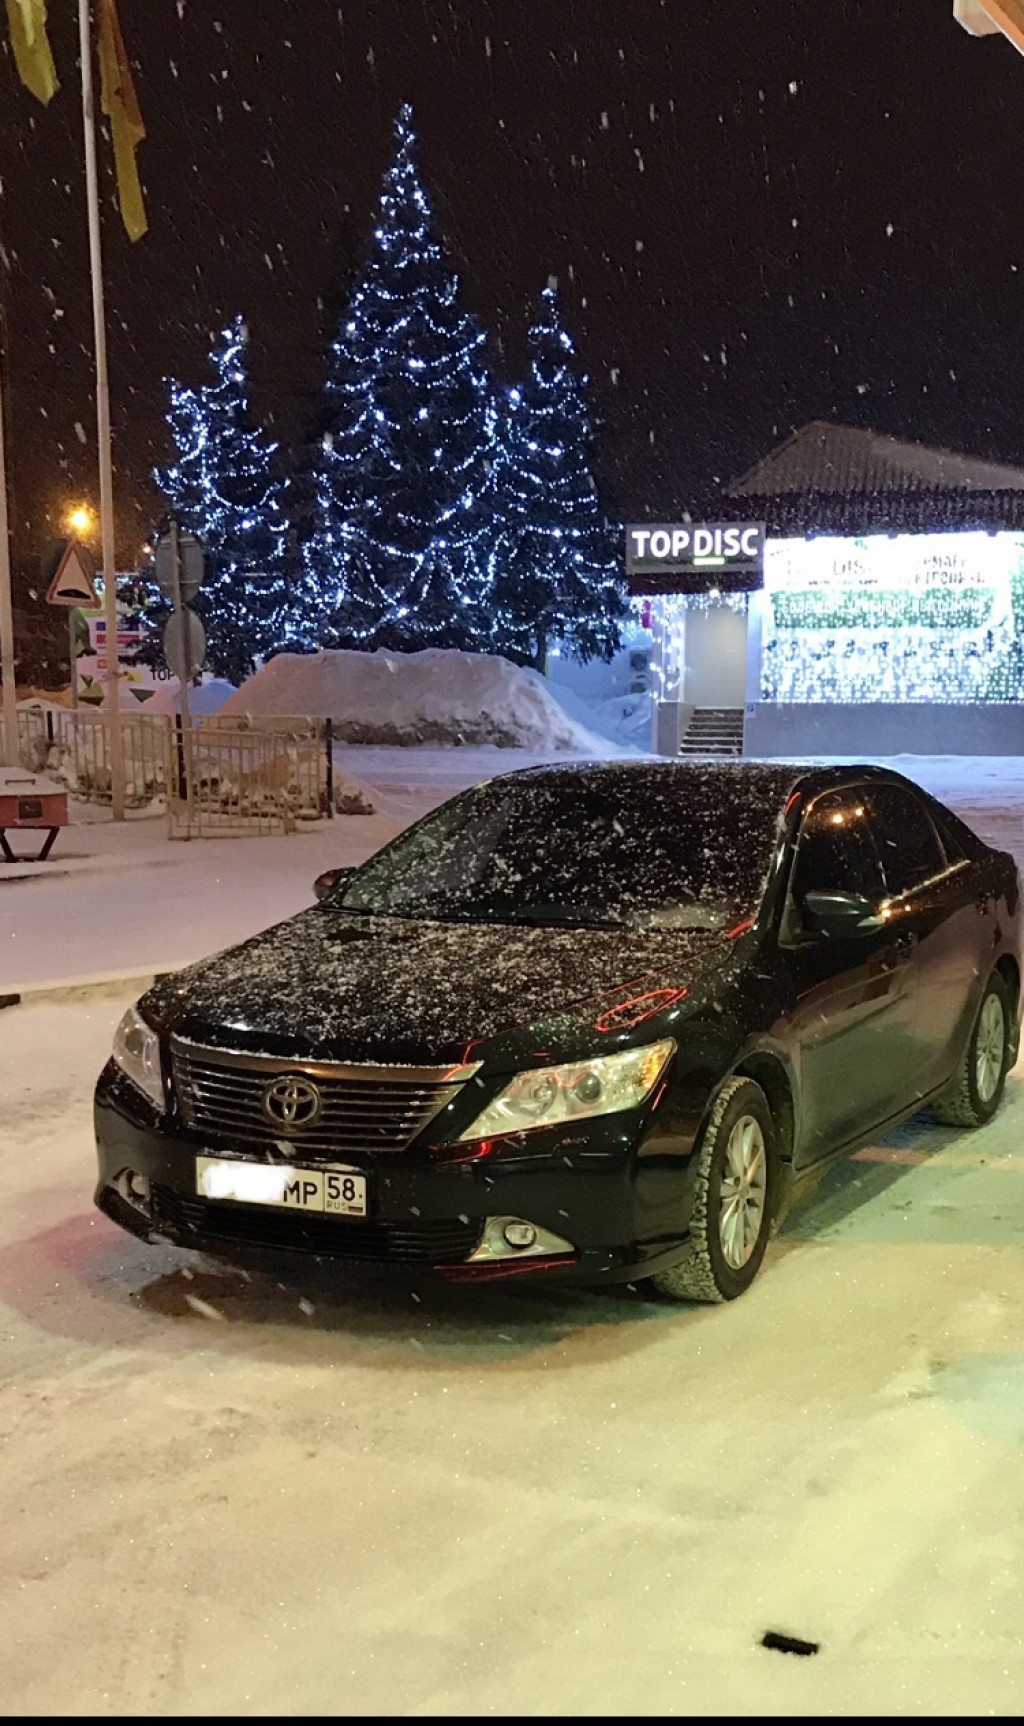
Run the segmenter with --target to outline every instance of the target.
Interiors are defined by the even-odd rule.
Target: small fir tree
[[[209,666],[218,675],[240,684],[270,652],[289,645],[302,645],[303,633],[285,571],[287,527],[283,509],[284,482],[278,460],[278,447],[253,421],[248,402],[247,330],[240,315],[223,331],[209,358],[217,376],[214,384],[191,390],[169,379],[170,404],[168,419],[178,458],[169,466],[155,470],[156,482],[181,525],[197,533],[206,543],[209,571],[195,604],[206,626]]]
[[[317,635],[324,645],[407,648],[440,645],[482,650],[497,645],[488,588],[493,578],[494,527],[486,498],[496,430],[495,394],[483,354],[485,337],[459,305],[459,280],[443,255],[417,168],[411,110],[404,106],[396,121],[396,151],[385,178],[370,255],[331,353],[326,391],[328,412],[317,466],[314,528],[304,548]]]
[[[574,347],[560,320],[556,292],[550,285],[541,295],[538,315],[528,336],[529,371],[526,383],[509,391],[494,479],[494,507],[501,538],[495,598],[500,633],[514,641],[519,655],[544,667],[548,644],[556,639],[576,659],[610,658],[620,644],[619,624],[627,613],[618,540],[603,513],[591,467],[592,431],[585,396],[586,379],[573,370]]]

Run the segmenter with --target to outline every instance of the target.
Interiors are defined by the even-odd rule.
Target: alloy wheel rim
[[[732,1270],[741,1270],[752,1256],[760,1237],[765,1208],[767,1180],[767,1161],[764,1137],[760,1124],[753,1116],[744,1115],[733,1126],[726,1145],[725,1162],[720,1190],[719,1235],[723,1256]]]
[[[1003,1066],[1005,1043],[1005,1022],[1001,1002],[996,994],[990,994],[984,1002],[979,1020],[975,1056],[975,1079],[978,1096],[983,1103],[989,1103],[996,1093]]]

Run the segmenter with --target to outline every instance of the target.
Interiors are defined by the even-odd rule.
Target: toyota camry
[[[160,980],[124,1017],[95,1095],[100,1209],[133,1234],[226,1255],[281,1248],[331,1259],[414,1265],[458,1281],[520,1276],[591,1283],[648,1280],[664,1297],[720,1302],[746,1291],[800,1182],[830,1159],[925,1106],[941,1121],[979,1127],[993,1116],[1019,1047],[1020,885],[1013,858],[984,844],[956,815],[900,775],[880,768],[640,762],[545,767],[492,780],[450,800],[354,870],[332,869],[318,880],[316,905],[236,947]]]

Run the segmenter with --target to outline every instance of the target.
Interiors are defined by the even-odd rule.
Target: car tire
[[[1010,1066],[1014,1040],[1009,993],[1002,977],[996,972],[990,977],[954,1081],[945,1094],[932,1105],[933,1118],[941,1124],[964,1127],[979,1127],[992,1119],[999,1105]]]
[[[676,1265],[650,1278],[653,1289],[662,1297],[673,1300],[720,1303],[738,1297],[752,1284],[763,1259],[770,1231],[777,1167],[776,1135],[768,1101],[760,1086],[751,1080],[739,1076],[724,1082],[713,1098],[698,1145],[693,1206],[686,1254]]]

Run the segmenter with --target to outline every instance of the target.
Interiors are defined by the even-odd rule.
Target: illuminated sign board
[[[715,586],[730,591],[759,589],[762,584],[765,536],[763,523],[690,523],[629,525],[626,531],[626,568],[633,593],[682,592],[705,592]]]
[[[766,549],[764,591],[757,601],[761,623],[761,700],[782,703],[971,703],[1024,701],[1024,533],[971,531],[772,540]]]

